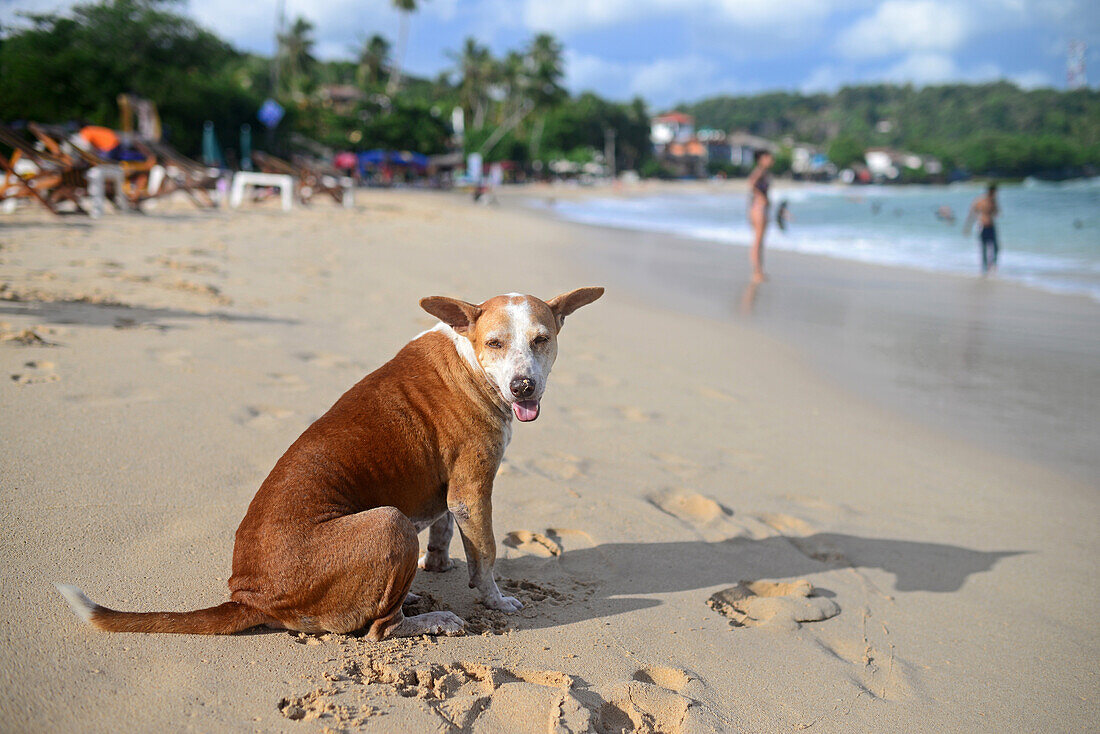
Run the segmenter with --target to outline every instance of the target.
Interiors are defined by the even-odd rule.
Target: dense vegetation
[[[744,130],[770,138],[790,136],[797,140],[821,145],[837,165],[847,165],[867,146],[888,146],[939,157],[949,168],[960,167],[975,173],[1015,176],[1039,173],[1058,175],[1100,165],[1100,91],[1088,89],[1061,91],[1050,89],[1022,90],[1007,81],[980,85],[950,85],[915,88],[911,86],[879,85],[843,88],[834,94],[773,93],[747,97],[714,97],[681,108],[696,116],[698,126]]]
[[[461,143],[467,152],[479,151],[489,160],[512,159],[528,170],[544,170],[547,161],[565,159],[582,164],[602,157],[607,139],[615,136],[616,169],[663,173],[648,144],[648,111],[643,101],[611,102],[589,92],[572,97],[563,88],[563,48],[554,37],[541,33],[499,58],[472,38],[451,53],[454,66],[434,79],[412,78],[400,70],[404,37],[395,45],[374,34],[348,60],[323,62],[314,57],[313,25],[297,17],[281,35],[275,59],[242,53],[184,16],[180,0],[99,0],[60,14],[32,14],[0,34],[0,114],[5,120],[80,121],[117,126],[117,94],[133,93],[157,102],[168,139],[187,154],[199,154],[203,122],[213,120],[221,141],[232,148],[240,124],[252,124],[258,147],[286,151],[293,132],[335,149],[389,149],[441,154]],[[839,167],[859,160],[866,147],[882,145],[938,156],[950,168],[1010,176],[1033,174],[1070,175],[1100,165],[1100,92],[1088,89],[1066,92],[1048,89],[1024,91],[1007,82],[974,86],[954,85],[919,88],[885,85],[844,88],[835,94],[770,93],[748,97],[717,97],[681,107],[697,117],[697,125],[819,144]],[[255,114],[266,97],[277,98],[288,112],[274,137],[264,137]],[[403,31],[417,7],[417,0],[390,0],[403,13]],[[451,111],[460,105],[465,112],[462,140],[451,127]],[[340,85],[342,98],[333,97],[331,85]]]
[[[107,0],[75,6],[68,14],[31,14],[0,37],[0,109],[5,120],[73,121],[118,126],[117,95],[131,92],[157,103],[168,139],[188,154],[199,154],[204,120],[213,121],[222,141],[232,147],[238,127],[244,122],[261,131],[255,115],[265,97],[276,97],[288,112],[274,139],[258,136],[258,146],[285,150],[294,132],[333,148],[411,150],[427,154],[446,152],[459,142],[451,126],[451,110],[460,105],[465,109],[465,149],[482,152],[486,160],[512,159],[535,168],[552,159],[566,158],[583,164],[602,155],[606,128],[617,131],[619,168],[635,167],[648,155],[648,112],[641,100],[619,105],[588,93],[572,99],[560,85],[564,75],[561,46],[551,35],[536,35],[522,48],[497,58],[472,38],[453,54],[455,69],[429,81],[402,74],[392,44],[379,34],[366,39],[353,60],[324,62],[314,58],[313,24],[299,16],[279,38],[279,52],[275,60],[242,53],[184,17],[178,0]],[[417,9],[413,0],[393,0],[406,17]],[[333,99],[330,85],[340,85],[344,99]]]

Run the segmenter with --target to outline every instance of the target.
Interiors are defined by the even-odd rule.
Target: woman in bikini
[[[754,240],[750,258],[753,268],[753,283],[760,283],[767,279],[763,269],[763,257],[764,237],[768,222],[768,217],[770,204],[768,194],[770,179],[768,172],[774,162],[774,156],[769,151],[760,151],[756,157],[757,163],[750,175],[748,181],[750,188],[750,199],[748,213],[749,221],[754,230]]]

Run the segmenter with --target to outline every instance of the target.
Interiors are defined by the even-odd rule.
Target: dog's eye
[[[549,341],[549,337],[545,335],[538,335],[532,342],[534,346],[539,346],[544,344]]]
[[[496,339],[491,339],[486,341],[486,346],[493,349],[499,349],[503,347],[503,345],[500,340]]]

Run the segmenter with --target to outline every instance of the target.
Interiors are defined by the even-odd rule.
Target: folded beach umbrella
[[[206,121],[204,125],[202,143],[202,151],[203,163],[208,166],[221,168],[224,167],[224,160],[221,154],[215,135],[213,121]]]

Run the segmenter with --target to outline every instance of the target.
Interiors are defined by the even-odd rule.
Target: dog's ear
[[[583,287],[558,296],[546,302],[557,320],[558,328],[562,327],[566,316],[570,315],[579,308],[593,302],[602,296],[604,292],[604,287]]]
[[[423,309],[460,333],[464,333],[472,326],[482,312],[478,306],[453,298],[441,296],[433,296],[420,299],[420,305]]]

